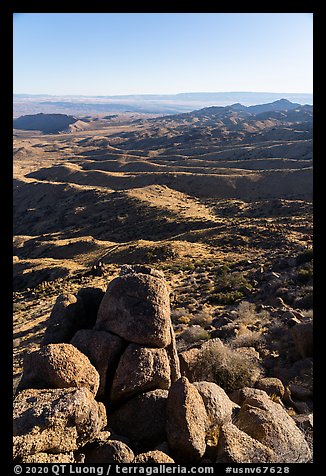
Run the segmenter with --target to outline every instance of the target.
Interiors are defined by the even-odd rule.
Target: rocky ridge
[[[306,436],[304,418],[297,420],[289,415],[286,399],[291,397],[278,378],[265,378],[262,370],[250,374],[249,385],[236,386],[230,375],[216,368],[216,361],[223,366],[257,358],[253,351],[227,353],[219,338],[213,338],[205,344],[178,353],[170,315],[170,295],[163,273],[146,266],[125,266],[118,277],[111,281],[104,295],[91,288],[85,288],[73,296],[59,296],[51,314],[41,349],[26,355],[24,362],[24,371],[14,401],[14,459],[18,462],[54,462],[59,461],[93,463],[121,462],[126,463],[203,463],[207,462],[264,463],[311,462],[312,456]],[[293,332],[298,351],[304,359],[309,357],[311,348],[301,343],[309,331],[307,327]],[[202,370],[201,359],[214,356],[215,365]],[[282,452],[278,451],[279,441],[282,441]]]

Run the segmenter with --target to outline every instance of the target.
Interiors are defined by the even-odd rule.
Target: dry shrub
[[[244,323],[251,323],[256,320],[256,314],[255,305],[252,303],[245,301],[243,301],[238,305],[237,310],[237,315],[238,315],[237,319]]]
[[[185,308],[178,308],[180,309],[171,310],[171,319],[173,323],[189,323],[191,319],[192,316],[189,313]],[[185,318],[187,318],[187,322],[183,322]]]
[[[253,347],[257,350],[258,349],[263,345],[265,341],[264,337],[260,331],[253,331],[246,329],[246,332],[238,335],[230,341],[230,345],[235,348],[244,347]]]
[[[255,304],[243,300],[237,307],[237,318],[227,326],[235,329],[236,336],[231,338],[228,342],[231,348],[246,347],[253,347],[256,349],[261,348],[265,341],[265,337],[263,333],[266,329],[264,327],[270,320],[269,312],[264,310],[259,313],[256,313]]]
[[[244,324],[252,324],[258,321],[262,324],[266,323],[270,317],[269,312],[263,309],[260,313],[256,313],[255,304],[246,301],[242,301],[237,308],[237,322],[240,322]]]
[[[305,310],[302,312],[304,317],[306,318],[313,319],[313,309],[309,309],[311,310]]]
[[[214,339],[203,346],[198,358],[196,365],[196,373],[201,375],[202,380],[212,381],[219,385],[228,393],[246,386],[252,387],[257,380],[262,377],[263,373],[258,361],[247,355],[239,353],[224,344],[218,339]]]
[[[186,315],[183,315],[178,318],[178,323],[181,324],[189,324],[191,321],[191,317]]]
[[[198,325],[204,327],[212,322],[212,317],[208,312],[204,311],[201,311],[194,315],[191,320],[191,324]]]

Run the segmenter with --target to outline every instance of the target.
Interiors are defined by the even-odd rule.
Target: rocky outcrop
[[[167,440],[172,451],[180,461],[197,461],[204,455],[206,447],[206,432],[209,424],[207,415],[203,400],[195,386],[190,383],[186,377],[182,377],[173,384],[170,389],[167,404],[167,417],[166,426]]]
[[[22,378],[18,387],[18,391],[23,389],[32,388],[42,389],[43,388],[60,388],[75,387],[79,388],[84,387],[89,389],[95,396],[99,387],[99,374],[86,356],[71,344],[50,344],[42,347],[40,350],[27,354],[24,360],[24,370]]]
[[[77,450],[100,432],[106,425],[106,413],[104,405],[95,401],[91,392],[86,388],[67,388],[63,389],[30,389],[21,391],[15,398],[13,406],[13,431],[14,437],[13,448],[14,458],[23,458],[38,453],[62,454]]]
[[[181,353],[179,362],[175,337],[170,317],[168,288],[162,273],[145,266],[123,266],[119,277],[110,282],[105,296],[100,288],[83,288],[75,295],[60,295],[50,316],[47,337],[56,340],[25,356],[23,374],[14,403],[14,457],[17,462],[38,463],[165,463],[231,462],[236,463],[305,462],[311,459],[312,426],[308,420],[291,418],[285,410],[286,398],[282,382],[276,378],[261,378],[260,365],[257,352],[252,348],[233,349],[216,338]],[[291,391],[298,401],[291,401],[297,410],[299,404],[307,406],[313,393],[309,386],[295,380],[286,386],[289,400]]]
[[[67,130],[68,126],[78,121],[76,117],[70,115],[62,114],[53,114],[37,113],[39,114],[24,115],[19,117],[13,121],[13,127],[17,129],[28,130],[37,130],[41,131],[45,133],[56,133]]]

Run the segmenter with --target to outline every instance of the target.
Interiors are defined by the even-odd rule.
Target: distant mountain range
[[[174,122],[177,129],[178,120],[183,127],[187,124],[193,125],[193,121],[199,119],[199,124],[206,127],[207,124],[222,129],[226,127],[230,130],[247,130],[249,126],[255,130],[260,130],[264,121],[264,127],[270,128],[274,126],[280,126],[281,124],[294,122],[297,124],[301,122],[306,123],[312,123],[313,107],[310,105],[303,105],[295,103],[283,98],[270,103],[247,106],[237,103],[226,106],[211,106],[190,112],[168,115],[151,119],[151,122]],[[13,126],[15,129],[28,130],[38,130],[45,133],[68,132],[72,124],[80,123],[87,128],[88,119],[84,122],[85,118],[80,116],[78,118],[74,116],[58,113],[54,114],[36,113],[38,114],[24,115],[13,120]],[[112,116],[102,117],[102,122],[106,119],[110,121]],[[139,119],[133,122],[143,121]]]
[[[82,96],[74,95],[60,96],[20,94],[14,94],[14,118],[24,114],[32,114],[40,112],[47,113],[60,113],[76,115],[85,114],[102,114],[114,112],[132,112],[156,114],[174,114],[182,112],[188,112],[209,106],[221,106],[232,105],[249,106],[270,103],[283,99],[300,104],[313,104],[313,94],[253,92],[195,92],[193,93],[183,93],[167,95],[146,94],[136,95],[92,96]]]
[[[286,119],[290,121],[289,111],[293,111],[292,115],[294,120],[296,115],[300,116],[299,120],[304,120],[304,114],[308,115],[309,120],[312,116],[313,106],[308,104],[302,105],[298,103],[294,103],[284,98],[270,103],[247,106],[238,103],[226,106],[211,106],[190,112],[190,115],[201,117],[206,114],[213,116],[229,117],[233,113],[238,113],[239,117],[254,116],[256,120],[275,119],[282,119],[282,116],[286,115]],[[271,114],[273,113],[283,113],[281,114]]]

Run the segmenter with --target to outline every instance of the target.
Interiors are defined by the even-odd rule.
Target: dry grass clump
[[[260,331],[252,331],[248,329],[244,329],[246,330],[242,333],[238,333],[236,337],[235,337],[229,342],[231,346],[235,348],[244,347],[252,347],[256,349],[257,351],[263,345],[264,341],[264,337]]]
[[[245,386],[252,387],[257,380],[263,376],[262,369],[258,362],[250,356],[237,352],[228,346],[223,344],[219,339],[215,339],[205,344],[201,351],[197,361],[196,370],[204,376],[203,380],[211,381],[216,383],[220,386],[227,392],[232,392]]]
[[[193,316],[191,320],[191,324],[196,325],[200,325],[198,326],[204,327],[212,323],[212,317],[210,313],[204,310],[198,312],[194,315]]]
[[[302,312],[304,317],[307,318],[313,319],[313,309],[309,309],[311,310],[305,310]]]
[[[171,318],[172,322],[176,324],[183,323],[189,323],[191,319],[191,316],[187,309],[183,308],[179,308],[177,309],[171,310]],[[188,320],[185,322],[182,321],[186,318]]]
[[[237,312],[237,318],[227,326],[234,328],[236,335],[228,341],[231,348],[246,347],[253,347],[257,350],[263,346],[265,342],[265,332],[267,329],[266,325],[270,323],[270,316],[268,312],[264,310],[259,313],[256,312],[255,304],[243,300],[238,306],[236,310]]]
[[[179,325],[177,324],[197,325],[203,328],[208,325],[212,323],[212,318],[211,313],[205,310],[196,311],[196,306],[198,308],[198,301],[192,305],[187,305],[188,309],[184,308],[179,308],[171,311],[171,318],[173,323]],[[194,313],[189,311],[195,311]]]

